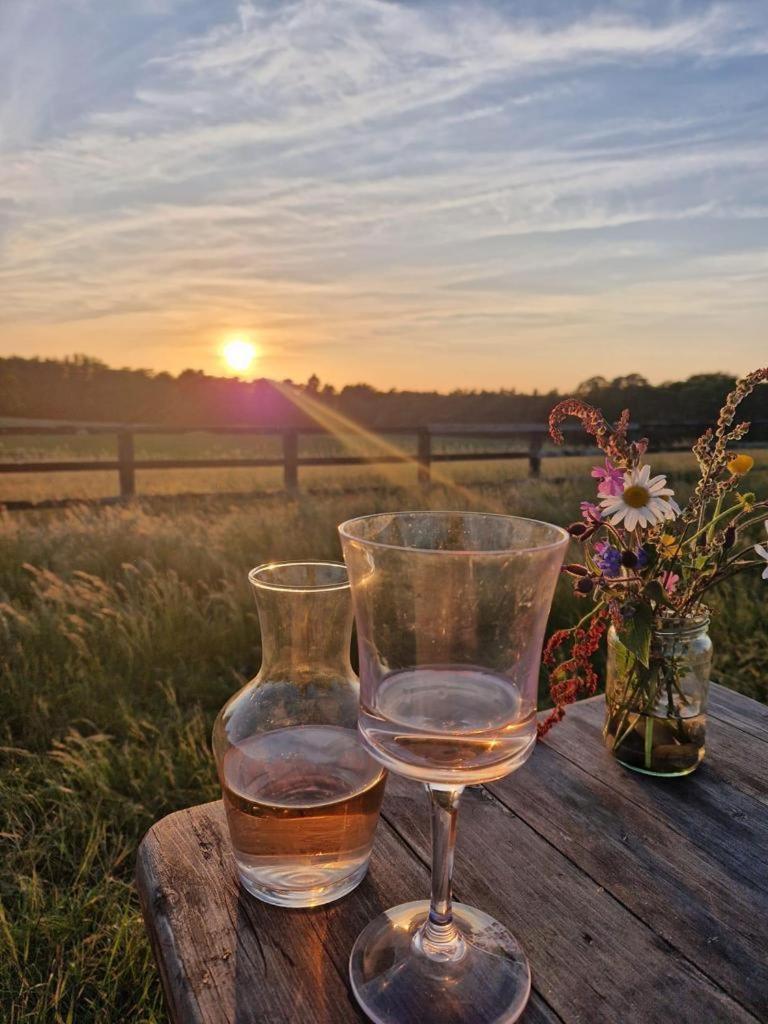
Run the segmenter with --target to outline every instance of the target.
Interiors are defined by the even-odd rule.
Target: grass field
[[[4,869],[0,878],[0,1021],[81,1024],[164,1021],[160,991],[131,885],[136,845],[152,821],[177,808],[217,796],[208,738],[214,715],[229,694],[256,671],[259,661],[259,634],[255,607],[245,579],[248,568],[269,558],[339,558],[335,524],[351,515],[396,507],[474,507],[511,511],[564,523],[573,518],[590,482],[584,475],[558,483],[553,459],[540,482],[515,477],[515,465],[491,463],[451,469],[460,486],[433,487],[428,494],[381,479],[379,488],[343,493],[350,481],[361,487],[361,473],[322,479],[326,494],[253,498],[151,499],[125,507],[81,507],[60,511],[0,514],[0,762],[0,844]],[[717,664],[745,693],[768,700],[766,590],[757,573],[714,597]],[[551,625],[561,625],[573,612],[573,599],[564,585],[557,596]],[[677,473],[677,480],[690,479],[690,465],[682,456],[653,459]],[[761,454],[754,485],[768,484],[768,458]],[[586,469],[582,459],[567,460],[569,475]]]

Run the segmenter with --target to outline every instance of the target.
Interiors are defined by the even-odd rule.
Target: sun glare
[[[247,340],[240,338],[236,338],[227,342],[222,349],[222,355],[228,367],[235,372],[244,372],[248,370],[258,354],[256,346]]]

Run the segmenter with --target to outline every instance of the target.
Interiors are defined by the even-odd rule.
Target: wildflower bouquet
[[[746,436],[750,423],[735,421],[739,403],[768,378],[768,367],[745,376],[727,397],[714,426],[706,430],[692,448],[701,473],[689,502],[681,509],[664,475],[654,475],[644,459],[649,442],[629,439],[629,414],[626,410],[615,425],[609,424],[599,410],[575,398],[562,401],[550,412],[550,434],[557,444],[564,442],[560,426],[569,415],[577,418],[604,454],[604,462],[591,471],[597,483],[597,500],[581,502],[582,518],[568,529],[581,546],[582,558],[562,568],[573,580],[575,593],[590,605],[576,626],[556,632],[545,647],[544,662],[549,671],[554,709],[540,729],[542,734],[563,717],[565,706],[580,696],[594,693],[599,682],[592,660],[607,633],[606,742],[621,763],[652,774],[681,775],[693,770],[703,757],[705,716],[711,656],[705,595],[709,588],[737,573],[764,565],[763,578],[768,579],[768,546],[747,539],[750,531],[764,521],[768,532],[768,502],[743,489],[754,459],[732,447]]]

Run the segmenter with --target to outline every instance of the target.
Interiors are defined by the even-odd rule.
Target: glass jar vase
[[[349,892],[361,881],[367,869],[385,783],[385,770],[364,750],[357,733],[359,683],[349,661],[353,610],[345,565],[315,562],[266,564],[248,574],[255,593],[262,638],[262,663],[257,676],[230,699],[220,712],[213,730],[213,744],[234,855],[242,886],[260,899],[283,906],[306,907],[330,902]]]
[[[712,644],[708,633],[709,618],[705,611],[683,620],[662,621],[652,632],[649,662],[647,668],[621,642],[612,626],[607,636],[606,714],[604,732],[606,744],[618,761],[633,770],[661,777],[683,776],[693,772],[705,756],[706,713],[712,657]]]

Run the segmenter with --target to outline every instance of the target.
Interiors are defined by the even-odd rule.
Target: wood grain
[[[768,743],[768,706],[720,685],[713,685],[711,689],[709,704],[709,716],[728,723],[738,728],[741,732],[763,740]]]
[[[764,892],[768,889],[768,818],[763,804],[741,788],[741,780],[747,773],[746,758],[740,758],[737,751],[730,755],[727,764],[718,758],[717,753],[723,743],[719,722],[713,718],[709,723],[707,742],[711,754],[696,772],[684,779],[657,780],[614,766],[602,743],[603,700],[594,697],[569,709],[565,721],[548,735],[547,746],[566,757],[575,766],[603,780],[619,794],[661,821],[677,838],[677,842],[694,844],[707,851],[731,875]],[[729,769],[741,764],[734,776]]]
[[[137,865],[137,883],[144,916],[160,972],[170,1016],[178,1024],[290,1024],[305,1020],[343,1024],[366,1020],[348,990],[347,969],[349,953],[355,938],[371,919],[392,905],[428,895],[428,874],[423,864],[404,847],[384,821],[380,824],[369,874],[352,896],[322,909],[286,911],[260,902],[238,888],[222,804],[217,802],[174,813],[153,826],[141,844]],[[520,1024],[563,1024],[535,992]]]
[[[683,842],[658,819],[621,796],[605,782],[576,767],[544,744],[534,753],[536,771],[523,770],[489,788],[496,797],[559,850],[584,873],[693,964],[757,1015],[765,1008],[768,989],[768,894],[729,874],[708,851],[694,841]],[[623,770],[607,756],[606,773]]]
[[[460,813],[455,876],[457,898],[476,905],[499,919],[518,937],[529,956],[537,989],[563,1020],[593,1024],[644,1024],[669,1021],[670,1007],[675,1006],[674,1020],[680,1024],[735,1024],[756,1019],[671,945],[551,844],[484,788],[473,788],[465,792]],[[423,793],[409,798],[411,785],[393,777],[390,798],[397,805],[392,820],[403,840],[426,860],[429,846],[428,823]],[[530,763],[517,774],[531,774],[534,796],[543,783],[535,753]]]
[[[521,771],[491,786],[466,790],[460,814],[455,877],[456,899],[480,906],[506,924],[522,942],[532,963],[534,992],[522,1024],[768,1024],[768,744],[762,734],[761,705],[715,687],[706,764],[688,779],[656,781],[622,769],[603,748],[601,739],[602,701],[598,698],[575,706]],[[212,803],[173,814],[152,827],[139,848],[137,882],[171,1017],[175,1024],[345,1024],[364,1020],[348,989],[347,964],[352,943],[366,923],[385,908],[427,895],[429,839],[426,796],[421,786],[390,776],[369,875],[353,894],[323,909],[286,911],[255,900],[238,887],[221,803]]]

